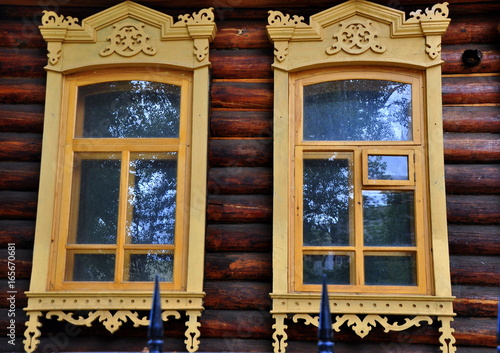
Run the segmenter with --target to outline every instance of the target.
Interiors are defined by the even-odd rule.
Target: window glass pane
[[[331,253],[327,255],[304,255],[304,267],[303,280],[304,284],[318,284],[322,283],[323,274],[326,275],[327,283],[332,284],[344,284],[346,285],[351,284],[351,256],[347,255],[335,255]]]
[[[413,191],[387,191],[363,190],[364,242],[366,246],[415,246],[414,213],[414,196]]]
[[[352,173],[352,163],[348,158],[334,155],[330,158],[314,159],[304,159],[303,176],[303,241],[306,246],[350,245],[350,231],[351,215],[350,208],[353,196]]]
[[[416,269],[415,256],[412,254],[407,254],[400,256],[365,256],[365,284],[370,285],[416,285]]]
[[[129,253],[128,254],[129,267],[125,269],[125,276],[130,281],[154,281],[156,273],[158,274],[161,281],[169,282],[173,282],[173,251],[165,250],[159,250],[157,251],[151,251],[145,254]]]
[[[411,114],[411,85],[394,81],[358,79],[348,80],[330,81],[304,86],[303,91],[304,100],[303,107],[303,140],[320,141],[332,140],[341,141],[404,141],[412,139]]]
[[[79,102],[83,107],[79,109],[79,114],[84,113],[84,118],[78,115],[78,119],[83,119],[83,125],[80,121],[76,133],[76,137],[93,138],[151,138],[156,137],[171,138],[179,136],[180,92],[180,86],[162,83],[146,81],[116,81],[94,84],[80,87],[78,92]]]
[[[369,155],[368,158],[368,178],[372,180],[409,180],[408,169],[408,156]]]
[[[75,170],[74,179],[75,187],[73,195],[74,199],[79,200],[77,209],[72,210],[73,215],[72,219],[77,222],[76,237],[76,243],[81,244],[116,244],[117,230],[118,208],[120,176],[120,160],[118,156],[111,154],[107,156],[107,159],[103,159],[104,154],[99,154],[93,159],[75,154]],[[72,237],[69,237],[69,242],[72,243]]]
[[[127,224],[127,230],[128,242],[134,244],[174,244],[176,205],[177,169],[177,153],[162,153],[150,154],[131,154],[128,199],[131,212],[131,220]]]
[[[65,280],[80,281],[114,281],[115,258],[115,254],[70,254],[67,256],[74,256],[73,278]]]

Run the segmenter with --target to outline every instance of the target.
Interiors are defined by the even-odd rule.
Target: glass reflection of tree
[[[411,139],[411,85],[399,82],[378,80],[345,80],[341,81],[328,81],[304,87],[304,140],[359,141],[395,141]]]
[[[180,97],[180,87],[175,85],[145,81],[119,81],[117,82],[106,82],[82,87],[79,92],[86,97],[85,104],[85,116],[83,137],[102,138],[100,137],[120,138],[177,137],[179,129]]]

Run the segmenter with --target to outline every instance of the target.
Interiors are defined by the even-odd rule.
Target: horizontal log
[[[7,104],[43,104],[45,100],[45,89],[46,83],[45,79],[39,78],[0,78],[0,103]]]
[[[0,133],[0,161],[7,161],[26,162],[39,161],[41,153],[42,137],[40,134],[26,133],[27,134],[15,133]]]
[[[204,306],[206,310],[265,310],[269,311],[271,307],[271,300],[269,294],[272,290],[270,282],[259,282],[253,281],[249,282],[235,281],[206,281],[204,285],[204,290],[206,294],[204,302]]]
[[[205,310],[200,319],[201,325],[200,330],[203,337],[215,337],[232,338],[244,337],[247,339],[256,339],[254,338],[268,339],[272,337],[272,318],[270,313],[266,310],[255,311],[249,310]]]
[[[267,23],[264,19],[268,17],[266,16],[259,19],[261,21],[243,21],[227,20],[217,23],[218,31],[214,40],[211,44],[211,49],[232,49],[236,48],[241,49],[247,49],[270,48],[272,47],[271,43],[267,35],[266,28]],[[227,11],[221,10],[220,13],[221,16],[228,15]]]
[[[268,139],[212,139],[209,144],[209,162],[214,167],[271,167],[272,163],[272,140]]]
[[[0,219],[9,219],[13,220],[18,219],[35,219],[38,193],[36,192],[10,191],[0,191]]]
[[[471,44],[443,46],[441,57],[444,62],[442,69],[444,74],[485,73],[494,73],[500,71],[500,50],[494,45],[475,44],[471,42]],[[479,50],[482,54],[481,62],[476,66],[468,66],[464,65],[462,58],[464,51],[470,49],[474,49]]]
[[[234,251],[259,252],[271,251],[272,233],[272,228],[270,224],[251,224],[210,224],[207,226],[206,243],[206,250],[209,252]]]
[[[455,299],[453,303],[454,312],[459,316],[474,317],[496,317],[497,315],[498,300],[488,300],[466,299]]]
[[[497,224],[500,217],[500,195],[469,195],[465,196],[459,195],[447,195],[447,218],[449,223],[468,224]]]
[[[271,168],[263,168],[259,167],[251,168],[236,168],[227,167],[223,168],[213,168],[209,171],[208,182],[208,186],[210,194],[268,194],[272,192],[272,172]]]
[[[498,106],[443,106],[443,127],[445,132],[450,132],[499,133],[500,131],[500,115]]]
[[[498,300],[498,295],[499,295],[497,286],[490,287],[484,286],[479,286],[458,284],[456,285],[452,285],[452,291],[453,295],[460,299],[466,299],[489,300]]]
[[[454,335],[457,341],[457,345],[487,347],[496,347],[496,326],[497,320],[493,318],[457,318],[452,322],[452,326],[455,330]]]
[[[201,339],[199,352],[219,352],[223,351],[230,352],[272,352],[273,350],[272,343],[270,338],[260,339],[249,339],[242,335],[241,337],[233,338],[229,337],[219,338],[204,337]],[[287,352],[291,352],[288,349],[287,347]]]
[[[272,111],[264,111],[260,110],[256,111],[226,110],[213,110],[211,116],[211,120],[210,124],[212,137],[271,137],[273,134],[272,127],[273,115]]]
[[[468,16],[460,18],[453,18],[446,32],[443,34],[442,41],[444,45],[453,44],[478,43],[493,43],[498,41],[498,32],[497,28],[498,24],[498,20],[494,17],[493,13],[490,14],[486,13],[477,14],[476,16]]]
[[[500,233],[500,225],[462,225],[450,224],[448,227],[448,233],[450,252],[451,254],[476,255],[500,255],[500,243],[498,236]]]
[[[40,167],[40,163],[36,162],[0,162],[0,190],[18,190],[29,191],[38,190]]]
[[[0,296],[0,308],[9,308],[10,304],[9,300],[9,295],[8,291],[15,291],[15,306],[18,308],[22,308],[27,306],[27,298],[25,294],[29,289],[29,285],[30,281],[27,279],[17,279],[13,282],[13,286],[9,286],[9,281],[5,279],[0,282],[0,293],[3,293]]]
[[[210,53],[210,60],[212,64],[212,77],[215,79],[271,79],[273,76],[272,66],[273,62],[273,53],[270,44],[269,48],[257,50],[253,49],[247,50],[212,50]]]
[[[500,161],[500,139],[498,135],[482,133],[475,134],[461,133],[444,133],[444,157],[446,163],[488,163]]]
[[[271,253],[207,253],[205,256],[205,280],[233,280],[266,281],[270,281],[272,274]]]
[[[19,280],[27,280],[30,278],[32,265],[32,258],[33,252],[30,250],[18,249],[16,248],[13,262],[15,266],[15,282]],[[0,268],[5,269],[0,272],[0,279],[7,282],[11,280],[8,276],[8,271],[6,270],[12,271],[8,266],[12,262],[12,258],[8,253],[7,246],[0,248]]]
[[[442,92],[443,104],[475,104],[496,103],[500,102],[500,76],[462,76],[458,77],[448,76],[444,76],[442,82]]]
[[[40,7],[24,8],[17,6],[9,6],[2,9],[2,16],[4,20],[0,22],[0,47],[9,48],[15,48],[19,49],[26,48],[46,48],[46,44],[38,28],[41,23],[42,10]]]
[[[250,109],[258,109],[271,110],[273,106],[273,82],[257,82],[213,81],[211,89],[211,104],[212,108]]]
[[[445,166],[446,192],[452,194],[500,194],[500,165],[496,164],[484,165],[471,165],[459,164],[455,165],[449,164]]]
[[[16,48],[14,49],[0,49],[0,77],[20,77],[31,78],[35,77],[42,78],[46,76],[46,73],[44,67],[47,63],[46,49],[20,49]]]
[[[225,195],[223,196],[209,196],[208,200],[207,215],[207,220],[210,222],[231,222],[266,223],[271,222],[272,216],[272,200],[271,196],[261,195]]]
[[[20,249],[32,249],[33,245],[35,229],[35,220],[0,220],[0,244],[14,243],[16,247]]]
[[[0,132],[12,132],[35,133],[41,133],[43,129],[43,120],[44,118],[43,105],[21,105],[23,104],[12,105],[0,104],[0,116],[2,117],[0,120]]]
[[[500,257],[496,256],[474,256],[450,255],[451,279],[453,284],[484,286],[497,286],[500,281]]]

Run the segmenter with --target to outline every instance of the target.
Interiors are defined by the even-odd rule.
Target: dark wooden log
[[[443,104],[473,104],[496,103],[500,101],[500,76],[444,76],[442,82]]]
[[[457,318],[452,322],[452,326],[455,330],[454,335],[457,341],[457,345],[492,347],[496,347],[496,318]]]
[[[500,193],[500,165],[496,164],[484,165],[464,165],[460,164],[454,165],[445,165],[446,190],[449,194],[496,194]]]
[[[477,317],[496,317],[497,315],[498,287],[472,286],[459,284],[452,287],[452,294],[457,297],[454,301],[454,311],[458,316]]]
[[[256,111],[226,110],[213,110],[211,116],[211,122],[210,124],[212,137],[272,137],[273,133],[272,128],[273,115],[272,111],[264,111],[260,110]]]
[[[458,133],[444,133],[444,152],[445,162],[452,163],[483,163],[498,162],[500,159],[500,140],[498,135],[481,133],[476,134]]]
[[[500,255],[500,242],[498,236],[500,233],[500,225],[460,225],[450,224],[448,227],[448,231],[450,251],[451,254],[476,255]]]
[[[485,16],[484,13],[479,17],[468,16],[460,18],[453,18],[452,22],[443,36],[442,41],[444,45],[451,44],[478,43],[493,43],[498,41],[499,36],[497,28],[499,22],[491,12],[491,16]],[[476,4],[471,4],[471,7]]]
[[[471,285],[480,286],[498,286],[500,279],[500,257],[496,256],[474,256],[450,255],[451,279],[453,284]]]
[[[500,217],[500,195],[470,195],[466,196],[458,195],[447,195],[447,218],[449,223],[468,224],[497,224]]]
[[[15,258],[14,262],[15,266],[15,281],[20,280],[26,280],[30,278],[32,265],[32,256],[33,252],[31,250],[17,249],[16,247],[15,254]],[[6,245],[0,251],[0,268],[6,269],[0,272],[0,277],[3,281],[7,281],[8,277],[7,275],[8,261],[13,262],[9,258]]]
[[[204,285],[204,290],[206,294],[204,304],[205,310],[270,310],[271,306],[271,300],[269,294],[272,290],[270,282],[263,282],[249,281],[245,282],[239,281],[206,281]]]
[[[0,162],[0,190],[18,190],[29,191],[38,190],[40,167],[40,163],[34,162]]]
[[[8,161],[25,162],[40,161],[41,147],[42,138],[40,134],[35,134],[29,133],[25,134],[17,133],[0,133],[0,161]]]
[[[46,48],[46,44],[41,35],[38,27],[41,23],[41,18],[43,9],[39,7],[25,8],[18,6],[2,7],[1,14],[6,18],[11,18],[7,20],[0,21],[0,47],[21,49],[22,48]]]
[[[266,223],[271,222],[272,216],[272,200],[271,196],[263,195],[226,195],[222,196],[209,196],[208,201],[207,213],[209,222],[231,222]]]
[[[42,78],[46,76],[46,73],[44,67],[47,63],[46,51],[42,49],[19,49],[0,49],[0,77],[35,77]]]
[[[259,252],[270,251],[272,239],[272,229],[270,224],[251,224],[210,224],[207,226],[206,249],[209,252],[234,251]]]
[[[263,339],[251,339],[243,337],[233,338],[229,337],[223,338],[218,338],[204,337],[201,339],[199,352],[216,352],[220,351],[235,352],[272,352],[273,350],[271,340],[267,338]]]
[[[224,168],[213,168],[209,171],[208,184],[209,192],[212,194],[267,194],[272,192],[272,168],[262,168],[258,167],[252,168],[236,168],[226,167]]]
[[[37,198],[38,194],[37,192],[8,191],[0,191],[0,219],[34,219],[36,215]]]
[[[273,106],[273,83],[270,81],[218,81],[216,80],[212,82],[211,95],[211,104],[212,108],[250,109],[258,109],[271,110]]]
[[[483,132],[492,133],[496,133],[500,132],[500,110],[498,106],[445,106],[443,109],[443,127],[445,132],[471,132],[478,133]]]
[[[43,104],[45,100],[45,79],[39,78],[0,78],[0,103],[7,104]]]
[[[14,287],[9,288],[9,280],[5,279],[0,282],[0,290],[2,294],[0,297],[0,308],[7,308],[10,306],[10,302],[8,300],[8,296],[6,293],[9,291],[16,291],[15,296],[15,303],[16,307],[21,308],[26,307],[27,303],[27,298],[25,294],[29,289],[30,280],[26,279],[16,279],[15,284],[14,282]]]
[[[212,50],[210,53],[210,60],[212,64],[212,74],[214,79],[270,79],[274,76],[272,70],[273,56],[272,48],[269,45],[269,48],[257,50]]]
[[[258,338],[263,339],[268,339],[273,336],[271,331],[272,321],[271,314],[266,310],[255,311],[251,310],[205,310],[200,319],[201,325],[200,330],[203,337],[209,337],[238,338],[254,339]]]
[[[35,229],[35,220],[0,220],[0,244],[16,243],[16,248],[25,249],[32,249],[33,245]]]
[[[8,105],[0,104],[0,132],[8,132],[41,133],[43,129],[43,109],[44,109],[43,105]]]
[[[208,253],[205,257],[205,280],[235,280],[270,281],[272,274],[271,253]]]
[[[444,62],[445,62],[442,69],[444,74],[482,73],[492,73],[500,71],[500,51],[495,45],[473,44],[467,44],[463,45],[455,45],[443,46],[441,56]],[[480,64],[472,67],[465,66],[462,60],[462,55],[466,49],[476,49],[481,51],[482,57]]]
[[[210,141],[209,150],[209,162],[214,167],[271,167],[272,163],[272,140],[268,139],[214,139]]]
[[[261,19],[260,21],[242,21],[228,20],[217,23],[218,29],[217,35],[211,45],[211,49],[232,49],[236,48],[241,49],[249,49],[268,48],[272,47],[271,43],[267,35],[266,29],[267,21]],[[228,16],[228,11],[224,14]],[[224,13],[220,13],[223,17]]]

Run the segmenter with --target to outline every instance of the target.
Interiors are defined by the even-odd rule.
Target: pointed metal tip
[[[163,324],[162,317],[160,289],[159,282],[159,276],[157,274],[155,278],[154,290],[152,300],[152,305],[150,313],[150,321],[148,331],[148,346],[150,353],[161,353],[163,349]]]
[[[326,280],[326,275],[323,275],[322,294],[321,298],[319,318],[318,333],[318,353],[326,353],[333,352],[333,333],[332,326],[331,313],[329,303],[328,290]]]

